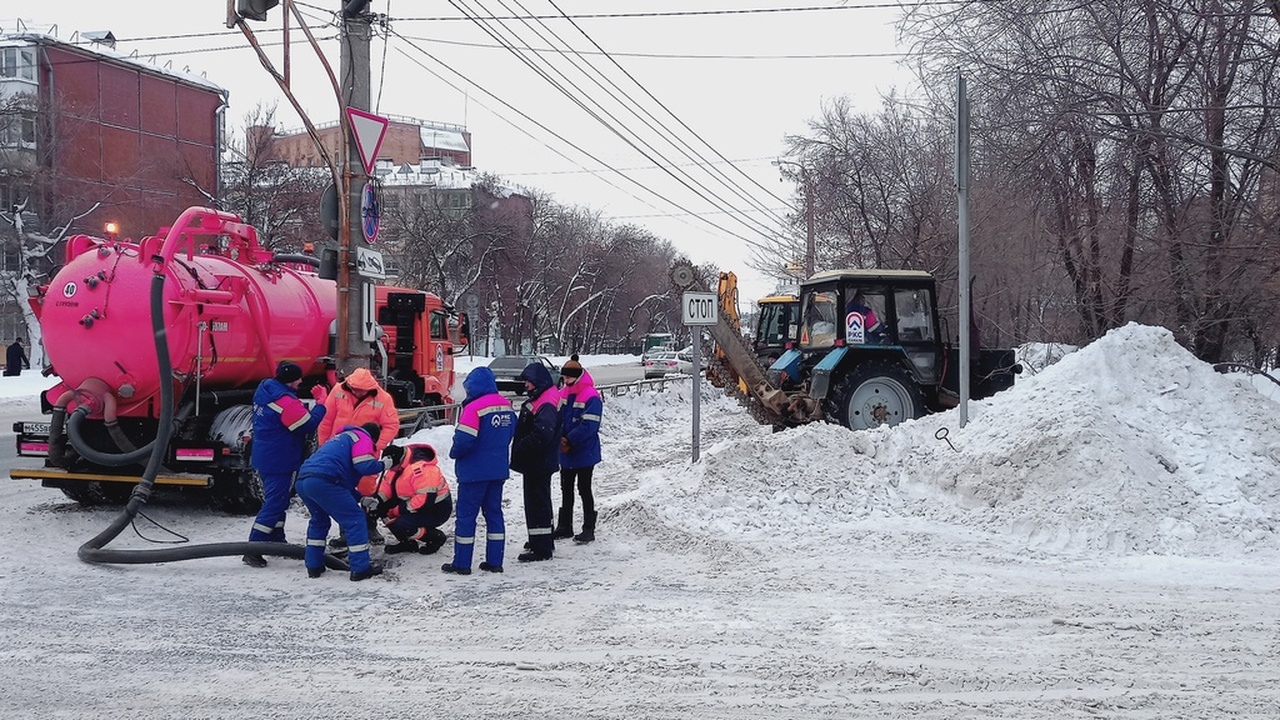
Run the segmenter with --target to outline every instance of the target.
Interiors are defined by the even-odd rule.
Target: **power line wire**
[[[638,80],[597,43],[593,38],[575,22],[561,11],[562,15],[599,51],[604,53],[605,57],[652,100],[694,137],[711,151],[722,161],[729,162],[727,158],[714,147],[709,142],[675,114],[669,107],[650,92],[646,86]],[[781,202],[786,202],[774,193],[765,188],[733,164],[728,164],[770,196]],[[724,180],[736,188],[742,189],[737,183],[729,180],[728,176],[716,169]],[[548,0],[553,7],[560,10],[553,0]],[[755,200],[743,191],[743,195],[748,197],[751,202]],[[679,133],[670,132],[673,137],[680,137]],[[701,159],[706,160],[703,156],[695,151],[696,155]],[[778,221],[785,224],[784,220],[779,217]],[[761,205],[754,203],[757,207]]]
[[[669,167],[672,163],[665,155],[623,124],[597,101],[581,89],[561,71],[550,63],[544,63],[577,92],[570,92],[562,82],[551,77],[550,73],[507,41],[505,35],[514,33],[505,26],[496,26],[469,8],[463,8],[458,3],[466,0],[450,0],[450,4],[461,12],[467,12],[473,15],[478,26],[497,41],[502,42],[512,54],[590,116],[650,161],[660,165],[669,176],[709,204],[722,209],[728,204],[725,200],[689,175],[687,179],[678,175]],[[767,239],[772,239],[776,235],[769,229],[762,229],[741,215],[734,215],[734,219],[750,231],[757,233]],[[492,17],[493,15],[482,3],[478,3],[482,9]],[[584,100],[589,100],[599,111],[588,106]],[[665,165],[654,158],[654,153],[664,160]],[[609,120],[602,117],[601,113],[608,116]],[[620,128],[626,129],[626,135]]]
[[[579,50],[577,54],[588,55],[608,55],[616,58],[621,57],[643,59],[698,60],[840,60],[863,59],[888,59],[909,57],[911,53],[901,52],[852,53],[781,54],[777,55],[749,54],[693,54],[636,52]],[[488,43],[465,41],[423,36],[406,35],[409,39],[436,44],[485,49],[506,49],[499,45]],[[558,51],[552,48],[523,47],[519,49],[537,53],[553,53]]]
[[[647,185],[623,173],[585,149],[530,116],[433,55],[428,51],[402,36],[396,30],[390,30],[393,35],[418,52],[527,121],[556,139],[653,196],[715,228],[727,236],[740,239],[762,252],[772,252],[772,248],[747,238],[742,238],[738,235],[659,193]],[[550,146],[505,116],[476,101],[483,108],[531,139],[567,161],[582,167],[578,162],[559,150]],[[462,89],[416,59],[397,48],[398,52],[430,74],[461,93]],[[603,182],[643,204],[656,210],[662,209],[622,188],[606,177],[601,177]],[[697,227],[680,217],[676,218],[691,227]]]
[[[746,8],[719,10],[698,10],[643,12],[585,13],[572,15],[572,19],[629,19],[708,16],[757,15],[855,10],[899,9],[966,4],[972,0],[921,0],[911,3],[892,2],[792,7]],[[563,15],[512,15],[496,16],[490,18],[497,21],[516,20],[563,20]],[[422,21],[438,22],[463,20],[468,18],[455,16],[396,17],[395,21],[417,22]]]

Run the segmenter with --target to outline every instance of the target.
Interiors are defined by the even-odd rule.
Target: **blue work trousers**
[[[486,563],[501,568],[504,559],[505,529],[502,507],[503,480],[458,482],[454,556],[452,564],[456,567],[470,569],[473,557],[478,513],[482,512],[485,519],[487,534],[486,541]]]
[[[323,476],[305,476],[297,481],[296,490],[310,513],[304,561],[308,569],[324,568],[324,555],[332,519],[337,521],[347,538],[349,555],[348,560],[351,572],[358,573],[370,568],[369,537],[365,514],[349,489]]]
[[[286,542],[284,529],[286,516],[293,485],[294,472],[287,473],[259,473],[264,488],[264,499],[260,510],[255,519],[249,535],[249,541]]]

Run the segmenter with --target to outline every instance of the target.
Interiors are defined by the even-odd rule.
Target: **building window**
[[[33,50],[14,47],[0,49],[0,77],[19,78],[30,80],[35,80],[35,54]]]
[[[34,149],[36,142],[36,117],[30,113],[9,112],[0,114],[0,147]]]

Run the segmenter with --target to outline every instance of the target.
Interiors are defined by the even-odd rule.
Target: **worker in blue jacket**
[[[257,387],[253,399],[251,462],[262,483],[264,494],[262,505],[253,523],[249,537],[250,541],[286,542],[285,521],[295,475],[301,464],[308,439],[317,429],[326,412],[323,404],[325,389],[318,384],[311,394],[319,402],[309,410],[298,398],[297,391],[303,377],[302,367],[290,361],[280,361],[273,377],[264,379]],[[245,554],[241,560],[252,567],[264,567],[268,564],[261,554]]]
[[[347,426],[331,438],[303,463],[299,471],[296,490],[310,514],[304,560],[309,577],[316,578],[325,572],[324,557],[331,519],[338,521],[347,538],[351,581],[360,581],[382,573],[381,563],[371,563],[365,510],[361,506],[357,485],[362,477],[378,474],[399,462],[405,452],[402,447],[392,444],[383,451],[385,458],[379,459],[375,446],[381,431],[379,424],[370,422],[360,426]],[[376,505],[376,498],[366,498]]]
[[[603,402],[591,376],[583,367],[576,354],[561,369],[565,384],[560,392],[559,413],[561,424],[560,458],[559,456],[562,501],[554,537],[572,537],[575,543],[582,544],[593,542],[597,516],[592,485],[594,468],[602,459],[599,431],[602,419]],[[572,527],[574,491],[575,483],[583,505],[583,530],[575,536]]]
[[[452,562],[442,565],[443,572],[464,575],[470,575],[475,542],[477,513],[483,512],[487,529],[486,560],[478,567],[489,572],[503,572],[505,528],[502,506],[503,485],[509,476],[510,446],[516,426],[516,416],[510,402],[498,392],[495,376],[488,367],[479,367],[469,373],[463,383],[466,394],[453,437],[450,457],[454,459],[457,484],[457,496],[454,556]]]

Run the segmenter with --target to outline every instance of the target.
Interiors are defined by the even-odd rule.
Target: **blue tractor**
[[[840,270],[818,273],[801,283],[797,336],[789,349],[771,365],[767,373],[768,384],[791,399],[789,406],[809,408],[809,420],[820,417],[855,430],[892,425],[957,405],[959,398],[959,348],[944,341],[940,327],[934,276],[926,272],[902,270]],[[980,399],[1012,386],[1015,375],[1021,371],[1012,350],[974,348],[971,354],[971,398]],[[804,416],[795,413],[785,424],[794,424]]]

